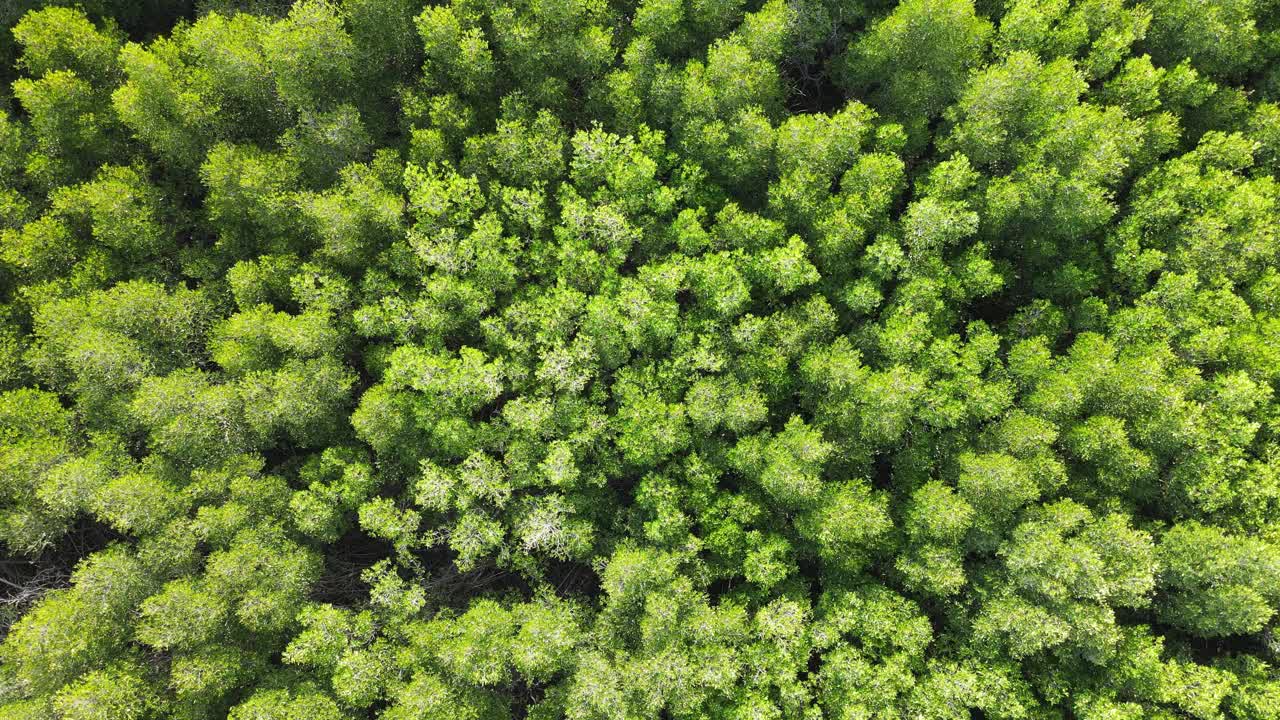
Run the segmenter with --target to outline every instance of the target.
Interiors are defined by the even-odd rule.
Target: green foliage
[[[1236,77],[1250,67],[1259,51],[1260,40],[1255,13],[1265,12],[1266,4],[1239,0],[1217,1],[1199,5],[1178,0],[1163,0],[1151,4],[1151,22],[1149,43],[1156,59],[1166,62],[1188,59],[1199,69],[1213,76],[1228,79]]]
[[[347,95],[354,77],[355,47],[336,8],[324,0],[298,2],[292,6],[287,17],[274,23],[261,39],[263,56],[275,80],[278,95],[286,103],[300,110],[323,110],[333,106],[336,100]]]
[[[914,0],[849,4],[822,0],[255,0],[15,2],[0,4],[0,718],[27,720],[410,720],[969,720],[1128,719],[1279,720],[1280,608],[1280,241],[1280,6],[1273,0]]]
[[[116,70],[120,42],[110,25],[104,33],[81,13],[69,8],[53,6],[26,14],[12,27],[12,32],[22,50],[17,63],[23,71],[33,77],[40,77],[56,71],[70,71],[87,80],[103,82],[109,81]]]
[[[992,31],[991,22],[976,14],[971,0],[912,0],[897,5],[891,13],[876,22],[853,44],[842,58],[843,82],[850,90],[875,87],[877,107],[897,120],[907,123],[920,142],[927,123],[942,113],[955,99],[967,75],[981,63]]]
[[[1233,537],[1215,528],[1189,523],[1174,528],[1164,535],[1159,548],[1163,567],[1161,584],[1169,596],[1161,612],[1167,621],[1206,637],[1254,633],[1266,624],[1275,611],[1277,594],[1280,590],[1280,573],[1276,572],[1277,549],[1255,539]]]

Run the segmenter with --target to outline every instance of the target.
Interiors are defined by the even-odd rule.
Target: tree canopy
[[[1280,2],[1272,0],[381,0],[12,0],[0,4],[0,717],[4,720],[1181,720],[1280,720]]]

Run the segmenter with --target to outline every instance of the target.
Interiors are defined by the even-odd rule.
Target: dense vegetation
[[[995,720],[1280,719],[1280,0],[454,0],[427,7],[422,0],[87,0],[81,5],[9,0],[0,9],[0,712],[3,720],[337,720],[347,718],[479,720]]]

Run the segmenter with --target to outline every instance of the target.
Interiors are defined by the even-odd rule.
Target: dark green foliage
[[[4,720],[456,720],[1280,720],[1280,5],[1274,0],[875,0],[250,0],[37,2],[0,2],[0,711]]]

